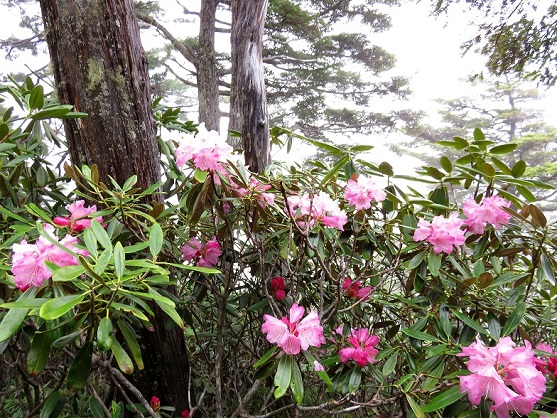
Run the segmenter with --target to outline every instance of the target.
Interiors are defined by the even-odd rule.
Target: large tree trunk
[[[199,122],[204,122],[207,129],[210,130],[220,131],[220,119],[218,77],[215,53],[215,28],[216,10],[220,0],[203,0],[201,4],[200,17],[200,24],[198,58],[197,75],[199,110]]]
[[[132,175],[138,175],[138,187],[145,188],[160,180],[160,163],[156,140],[156,129],[152,115],[146,57],[140,41],[139,28],[134,12],[132,0],[40,0],[46,36],[54,71],[57,94],[61,102],[74,105],[76,110],[88,113],[88,117],[80,120],[65,120],[65,130],[72,162],[76,164],[97,164],[102,181],[110,186],[109,175],[121,184]],[[156,364],[146,365],[155,376],[138,382],[144,396],[151,396],[156,380],[165,393],[157,393],[164,403],[175,406],[178,411],[189,409],[188,394],[189,365],[183,334],[179,329],[168,329],[164,326],[168,318],[161,312],[156,310],[155,332],[144,332],[145,352],[158,356]]]
[[[267,106],[262,57],[263,47],[263,32],[268,3],[268,0],[232,0],[232,34],[231,38],[232,54],[232,82],[230,120],[229,129],[241,132],[242,137],[245,160],[251,171],[260,172],[270,163],[270,148]]]
[[[65,121],[66,135],[71,159],[74,164],[97,164],[103,182],[110,184],[108,176],[114,177],[120,185],[132,174],[138,174],[138,186],[145,188],[160,180],[160,167],[155,136],[156,132],[149,96],[149,83],[146,58],[140,41],[138,24],[134,15],[132,0],[74,0],[40,0],[47,41],[53,66],[59,102],[73,104],[77,111],[85,112],[89,115],[86,119]]]

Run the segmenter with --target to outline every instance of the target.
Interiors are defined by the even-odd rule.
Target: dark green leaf
[[[411,329],[409,328],[403,328],[402,332],[411,337],[422,341],[435,342],[441,342],[438,338],[429,334]]]
[[[158,223],[154,223],[151,227],[149,233],[149,247],[151,255],[154,257],[158,255],[162,248],[163,242],[163,231],[161,227]]]
[[[111,335],[112,342],[111,346],[111,350],[121,371],[127,374],[131,374],[133,372],[134,368],[132,361],[130,357],[115,337]]]
[[[518,147],[518,143],[509,143],[507,144],[499,145],[492,148],[488,151],[492,154],[507,154],[513,151]]]
[[[299,404],[303,403],[304,393],[304,389],[302,377],[300,369],[296,361],[292,361],[292,379],[290,385],[294,399]]]
[[[123,335],[127,345],[136,364],[139,370],[144,370],[144,365],[142,357],[141,349],[134,331],[132,327],[125,321],[120,318],[117,323],[119,328]]]
[[[526,161],[520,160],[514,164],[512,168],[511,173],[504,173],[507,174],[511,174],[513,177],[518,178],[522,176],[525,172],[527,166],[525,162]]]
[[[114,328],[111,319],[108,317],[103,317],[99,323],[97,330],[97,343],[98,347],[101,351],[105,352],[109,351],[112,343],[111,337],[113,333]]]
[[[466,315],[460,312],[455,310],[453,313],[458,319],[471,328],[480,333],[484,335],[489,335],[489,334],[486,329],[485,329],[479,324],[477,322],[470,318]]]
[[[16,308],[12,309],[9,309],[5,316],[0,324],[0,342],[4,341],[10,338],[19,328],[21,324],[27,315],[30,309],[22,308]],[[33,286],[32,286],[23,293],[18,299],[18,301],[22,301],[26,299],[33,299],[39,289]]]
[[[68,389],[75,391],[84,387],[90,374],[92,361],[93,345],[91,342],[86,342],[79,350],[73,360],[68,373],[66,383]]]
[[[29,106],[30,110],[39,109],[43,107],[44,101],[44,93],[43,86],[41,85],[37,85],[32,89],[29,100]]]
[[[516,306],[509,316],[503,328],[501,336],[504,337],[508,335],[517,328],[521,321],[526,311],[526,303],[520,301]]]
[[[288,355],[284,355],[280,359],[277,367],[277,371],[274,378],[274,384],[276,387],[274,394],[275,398],[279,398],[283,396],[286,392],[289,386],[291,381],[292,367],[292,356]]]
[[[430,413],[445,407],[459,400],[464,394],[460,392],[459,387],[455,386],[450,389],[436,396],[426,405],[421,409],[425,413]]]
[[[424,413],[419,406],[412,398],[409,394],[406,394],[406,398],[412,410],[417,418],[425,418],[425,414]]]

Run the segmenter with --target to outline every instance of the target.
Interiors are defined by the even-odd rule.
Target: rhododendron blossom
[[[70,212],[70,216],[62,217],[55,217],[53,220],[54,224],[61,226],[68,226],[72,232],[80,232],[91,226],[91,220],[88,216],[92,213],[97,211],[96,205],[94,205],[87,207],[84,200],[78,200],[65,208]],[[102,217],[100,216],[94,218],[100,223],[102,223]]]
[[[511,215],[500,208],[510,206],[511,202],[504,199],[496,195],[490,197],[484,198],[479,205],[473,198],[468,198],[463,205],[463,213],[468,217],[464,222],[471,233],[476,234],[483,234],[485,231],[485,227],[489,224],[493,225],[496,229],[509,222]]]
[[[483,396],[487,396],[494,403],[490,410],[495,411],[498,418],[510,418],[510,411],[515,411],[523,416],[532,411],[534,405],[542,396],[545,390],[546,379],[540,371],[536,369],[534,353],[529,342],[525,341],[525,347],[517,347],[509,336],[501,339],[495,347],[487,347],[479,338],[473,343],[467,347],[463,347],[462,352],[456,356],[469,356],[467,368],[471,371],[471,375],[460,377],[460,391],[466,393],[471,403],[475,405],[479,404]]]
[[[285,286],[285,282],[283,277],[274,277],[271,281],[271,287],[274,293],[277,300],[281,300],[282,301],[286,297]]]
[[[287,354],[297,354],[302,350],[306,350],[311,346],[318,347],[325,342],[323,334],[323,330],[316,312],[312,311],[303,319],[301,319],[305,312],[305,308],[294,303],[290,309],[288,319],[285,315],[280,319],[274,317],[270,315],[264,315],[264,322],[262,325],[262,331],[270,343],[278,345]]]
[[[345,198],[351,206],[355,206],[357,210],[366,209],[370,209],[372,201],[379,202],[385,200],[386,196],[384,190],[380,187],[370,178],[364,176],[360,176],[355,180],[349,180],[345,190]]]
[[[344,281],[342,288],[350,299],[367,299],[368,295],[371,293],[372,289],[371,287],[364,287],[360,288],[362,282],[358,281],[353,282],[348,276]]]
[[[239,186],[231,180],[230,181],[231,186],[235,193],[240,197],[252,197],[256,199],[261,207],[264,208],[268,205],[272,205],[275,199],[275,195],[271,193],[266,193],[266,191],[270,189],[272,185],[267,185],[263,184],[258,180],[252,177],[249,180],[247,187],[247,189]]]
[[[434,253],[438,254],[442,252],[449,254],[453,251],[453,247],[457,248],[465,243],[464,232],[461,228],[463,224],[463,220],[459,218],[457,213],[453,213],[447,218],[440,216],[435,216],[431,223],[422,219],[418,222],[418,227],[414,233],[413,237],[414,241],[426,241],[433,245]]]
[[[150,401],[150,405],[151,407],[155,412],[159,411],[161,404],[160,405],[160,400],[157,396],[153,396]]]
[[[26,240],[22,240],[20,244],[13,244],[12,268],[15,284],[20,290],[24,290],[32,286],[40,287],[46,279],[52,278],[52,273],[45,264],[45,261],[49,261],[61,267],[73,265],[78,265],[78,260],[72,255],[59,248],[41,235],[38,239],[35,244],[29,244]],[[54,234],[54,226],[45,223],[44,229],[52,238],[76,254],[87,256],[89,252],[76,248],[77,238],[68,235],[60,241]]]
[[[554,376],[557,376],[557,351],[554,351],[550,345],[541,343],[535,346],[535,349],[547,353],[547,355],[542,355],[534,359],[537,369],[544,373]]]
[[[327,227],[332,227],[343,231],[343,227],[347,222],[347,214],[339,208],[338,203],[332,200],[329,195],[323,192],[320,192],[312,197],[307,192],[301,196],[291,196],[287,198],[288,207],[291,215],[298,223],[302,227],[312,227],[317,220]]]
[[[371,364],[375,362],[375,357],[378,351],[375,347],[379,342],[379,338],[374,335],[370,335],[369,330],[365,328],[361,328],[357,330],[353,330],[348,338],[348,341],[352,346],[341,349],[338,353],[341,361],[345,363],[351,359],[355,361],[359,366],[364,367],[367,363]]]
[[[230,157],[232,149],[216,131],[207,131],[203,123],[198,126],[198,132],[195,137],[190,137],[189,140],[182,141],[176,150],[176,163],[181,168],[186,162],[191,161],[196,168],[205,171],[209,170],[224,173],[225,175],[226,171],[221,164],[227,161]]]
[[[219,258],[222,254],[221,246],[215,238],[207,242],[204,247],[196,238],[191,238],[189,242],[184,243],[180,249],[184,257],[185,261],[193,261],[197,266],[210,268],[217,264]]]

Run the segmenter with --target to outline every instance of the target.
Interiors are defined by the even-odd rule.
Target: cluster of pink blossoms
[[[442,216],[435,216],[431,222],[420,220],[418,226],[413,236],[414,241],[426,241],[433,245],[433,249],[436,254],[443,252],[449,254],[456,248],[464,244],[465,240],[464,234],[468,231],[474,234],[481,234],[485,232],[485,228],[488,223],[498,229],[502,225],[508,223],[510,216],[500,207],[509,207],[511,203],[496,195],[488,198],[484,198],[481,204],[478,204],[471,198],[466,201],[463,207],[463,211],[468,219],[461,219],[456,212],[451,214],[448,219]],[[468,229],[461,229],[464,225]]]
[[[509,222],[511,215],[500,208],[505,207],[509,207],[511,202],[504,199],[496,195],[490,197],[484,198],[480,204],[479,204],[472,198],[467,199],[463,206],[463,211],[467,218],[465,222],[469,231],[474,234],[483,234],[487,224],[491,224],[497,229]]]
[[[375,347],[379,342],[379,337],[370,334],[368,329],[364,328],[361,328],[357,330],[352,329],[348,341],[350,346],[339,350],[338,354],[341,362],[345,363],[352,359],[361,367],[371,364],[375,362],[375,357],[379,351]],[[336,332],[341,333],[340,329]]]
[[[514,411],[522,415],[526,415],[532,411],[534,405],[542,396],[546,389],[545,384],[546,380],[542,373],[536,368],[534,353],[529,342],[525,341],[525,347],[517,347],[509,336],[501,339],[495,347],[488,347],[479,339],[464,349],[456,356],[469,356],[467,367],[473,374],[460,377],[460,391],[466,393],[471,403],[475,405],[479,404],[483,396],[487,396],[494,403],[490,410],[495,411],[498,418],[510,418],[510,411]]]
[[[384,190],[380,187],[370,178],[363,176],[359,176],[356,180],[350,179],[345,189],[345,198],[351,206],[355,206],[356,210],[369,209],[372,201],[379,202],[385,200],[386,196]]]
[[[16,286],[23,291],[32,286],[41,287],[45,280],[52,277],[52,273],[45,264],[45,260],[51,262],[60,267],[74,265],[78,265],[78,260],[74,256],[63,250],[49,241],[45,237],[41,236],[34,244],[29,244],[26,240],[22,240],[20,244],[13,244],[12,268],[11,268]],[[88,251],[76,248],[77,238],[68,235],[60,241],[54,233],[54,227],[49,224],[45,224],[44,229],[52,238],[76,254],[80,255],[88,256]]]
[[[94,205],[87,207],[84,200],[78,200],[65,208],[70,212],[70,216],[60,217],[55,217],[52,222],[58,226],[69,227],[71,233],[80,232],[91,226],[92,219],[88,217],[92,213],[97,211],[96,205]],[[100,216],[94,218],[100,223],[102,223],[102,217]]]
[[[252,177],[249,180],[247,187],[247,189],[239,186],[231,180],[230,181],[231,186],[236,195],[240,197],[252,197],[256,199],[261,207],[264,208],[274,203],[275,195],[271,193],[265,192],[270,189],[272,185],[267,185],[263,184],[258,180]]]
[[[225,175],[226,171],[221,164],[225,162],[230,158],[232,148],[226,144],[216,131],[207,131],[204,124],[198,125],[198,133],[188,141],[183,141],[176,150],[176,163],[181,168],[187,161],[192,161],[195,167],[201,170],[205,171],[209,170],[224,173]]]
[[[216,265],[219,257],[222,255],[221,247],[218,241],[214,238],[203,245],[195,238],[191,238],[190,241],[184,243],[180,249],[186,262],[193,261],[197,266],[202,267],[210,268]]]
[[[544,373],[557,378],[557,351],[554,351],[550,345],[542,343],[536,345],[536,350],[542,351],[549,355],[543,355],[534,359],[537,369]]]
[[[306,227],[311,228],[317,222],[321,222],[324,226],[335,228],[342,230],[347,221],[347,213],[340,209],[337,202],[333,201],[329,195],[322,191],[315,195],[310,196],[307,192],[301,196],[297,195],[288,197],[287,201],[291,216],[296,219],[300,227]]]
[[[284,277],[274,277],[271,281],[271,287],[274,293],[277,300],[282,301],[286,297],[285,286],[285,281]]]
[[[303,320],[302,318],[305,312],[305,308],[294,303],[290,309],[288,319],[285,315],[280,319],[274,317],[270,315],[264,315],[264,321],[262,325],[262,331],[270,343],[278,345],[287,354],[297,354],[302,350],[307,350],[310,346],[317,347],[325,343],[322,326],[321,326],[317,312],[311,311]]]
[[[352,299],[367,299],[372,290],[372,287],[361,287],[361,282],[359,281],[352,282],[350,278],[346,277],[342,286],[342,288],[345,292],[348,297]]]

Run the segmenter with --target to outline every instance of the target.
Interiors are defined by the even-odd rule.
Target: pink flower
[[[184,257],[185,261],[194,261],[197,266],[210,268],[217,264],[219,257],[223,254],[220,245],[215,238],[207,242],[204,247],[196,238],[191,238],[188,242],[184,243],[180,249]]]
[[[190,417],[190,413],[189,410],[183,410],[181,413],[181,418],[188,418]]]
[[[357,210],[368,209],[371,207],[371,201],[378,202],[385,200],[386,195],[382,188],[376,185],[372,179],[360,175],[356,180],[349,180],[345,190],[345,198],[349,203],[351,205],[355,206]]]
[[[557,352],[553,350],[551,346],[547,344],[541,343],[535,346],[536,350],[542,351],[549,354],[547,355],[541,355],[538,359],[537,356],[534,360],[537,369],[543,373],[555,376],[557,376]]]
[[[161,404],[160,405],[160,400],[157,396],[153,396],[150,401],[150,405],[151,407],[155,412],[159,411]]]
[[[316,360],[314,360],[314,368],[316,372],[321,372],[325,370],[322,364],[320,363]]]
[[[367,299],[368,295],[371,293],[372,289],[371,287],[366,287],[360,288],[361,284],[359,280],[354,282],[349,278],[347,277],[343,283],[342,288],[346,293],[349,298],[354,299]]]
[[[86,208],[84,200],[78,200],[65,208],[70,212],[70,216],[62,217],[55,217],[53,220],[54,224],[61,226],[68,226],[71,232],[80,232],[91,226],[91,220],[89,217],[90,214],[97,211],[96,204]],[[99,216],[94,218],[101,223],[103,218]]]
[[[325,342],[323,334],[323,329],[320,324],[318,316],[315,311],[311,311],[304,319],[300,321],[305,312],[305,308],[294,303],[290,309],[288,318],[284,316],[280,319],[274,317],[266,314],[262,326],[262,332],[267,335],[266,337],[268,341],[281,347],[286,354],[297,354],[302,350],[306,350],[311,346],[318,347]]]
[[[507,224],[511,217],[512,216],[500,208],[505,207],[509,207],[512,203],[496,195],[493,196],[483,199],[480,205],[472,198],[468,198],[463,205],[463,211],[467,218],[465,221],[469,231],[475,234],[483,234],[485,231],[485,227],[489,224],[493,225],[498,230],[502,225]]]
[[[433,249],[436,254],[443,252],[450,254],[453,250],[453,246],[458,249],[458,246],[463,245],[465,241],[464,235],[465,231],[460,228],[463,224],[463,220],[458,218],[458,214],[455,212],[450,215],[448,219],[441,216],[435,216],[431,223],[422,219],[419,222],[413,237],[414,241],[421,241],[425,240],[433,245]]]
[[[264,208],[268,205],[272,205],[275,199],[275,195],[271,193],[266,193],[266,191],[270,189],[272,185],[267,185],[263,184],[258,180],[253,177],[249,179],[248,186],[247,184],[248,189],[241,187],[237,184],[234,181],[230,180],[230,185],[234,192],[240,197],[252,197],[256,199],[261,207]]]
[[[460,391],[468,394],[469,401],[475,405],[479,404],[482,397],[486,396],[494,402],[490,410],[495,411],[498,418],[510,418],[509,411],[515,411],[522,415],[526,415],[532,410],[534,405],[542,396],[545,390],[545,378],[540,371],[535,368],[534,353],[529,342],[525,341],[525,346],[517,348],[509,336],[501,339],[495,347],[487,348],[480,339],[468,346],[463,348],[461,353],[456,356],[470,356],[467,367],[473,374],[460,377]]]
[[[336,228],[342,230],[347,221],[347,214],[339,208],[338,203],[332,200],[329,195],[320,191],[317,195],[311,196],[307,192],[301,196],[291,196],[287,198],[288,207],[290,211],[290,215],[295,219],[301,227],[305,227],[312,228],[316,221],[321,222],[324,226]]]
[[[286,295],[284,278],[282,277],[274,277],[271,281],[271,287],[273,291],[275,294],[276,299],[280,301],[284,300],[284,299]]]
[[[364,367],[367,363],[371,364],[375,362],[375,357],[378,351],[375,347],[379,342],[379,338],[377,336],[369,334],[369,330],[365,328],[361,328],[357,330],[352,330],[351,335],[347,338],[352,347],[348,347],[341,349],[338,353],[341,361],[345,363],[351,359],[353,359],[359,366]]]
[[[49,261],[61,267],[73,265],[78,265],[78,260],[72,255],[62,250],[42,236],[33,244],[28,244],[26,240],[22,240],[20,244],[13,244],[12,268],[11,270],[14,275],[14,280],[16,285],[20,290],[24,290],[32,286],[41,287],[45,280],[52,277],[52,273],[45,264],[45,261]],[[45,223],[44,229],[52,238],[75,253],[87,256],[89,252],[76,248],[77,238],[68,235],[60,241],[54,234],[54,226]]]

